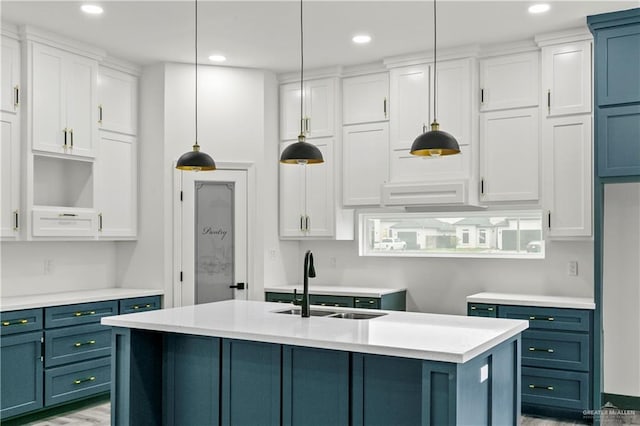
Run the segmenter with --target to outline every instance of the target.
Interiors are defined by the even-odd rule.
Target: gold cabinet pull
[[[96,341],[94,340],[88,340],[90,341],[82,342],[78,342],[74,343],[74,347],[79,347],[87,345],[92,345],[96,344]]]
[[[22,325],[24,325],[28,323],[30,321],[27,319],[17,319],[19,320],[11,321],[4,321],[2,322],[2,326]]]
[[[86,311],[82,312],[78,311],[80,312],[75,312],[74,315],[76,317],[92,315],[94,315],[97,313],[94,311]]]
[[[530,383],[528,387],[531,389],[539,389],[543,390],[554,391],[554,387],[552,386],[538,386]]]
[[[546,349],[541,348],[529,347],[528,350],[533,352],[535,351],[539,352],[543,352],[554,353],[554,349],[550,348],[546,348]]]
[[[75,379],[73,382],[73,384],[78,385],[87,382],[91,382],[96,380],[96,378],[95,376],[91,376],[86,378],[80,379]]]
[[[534,316],[530,316],[529,319],[529,320],[546,321],[554,321],[555,319],[554,317],[538,318]]]

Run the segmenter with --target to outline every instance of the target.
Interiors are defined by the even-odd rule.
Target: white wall
[[[357,242],[324,242],[318,241],[301,243],[301,249],[297,256],[296,265],[301,265],[304,250],[313,249],[317,278],[311,280],[309,284],[335,284],[353,286],[389,287],[394,288],[404,287],[408,288],[407,309],[413,311],[466,315],[466,296],[483,291],[564,296],[593,297],[593,243],[589,241],[581,242],[547,242],[545,259],[483,259],[358,257]],[[579,276],[573,277],[567,275],[567,261],[578,261]],[[295,270],[293,282],[301,282],[301,266]],[[335,266],[331,265],[335,258]]]
[[[640,310],[640,184],[636,183],[606,185],[605,196],[603,307],[604,349],[604,392],[632,396],[640,396]]]
[[[27,295],[87,289],[87,290],[108,288],[116,286],[116,251],[115,244],[111,242],[82,242],[72,241],[70,242],[8,242],[2,243],[1,252],[1,276],[0,295],[4,297],[19,295]]]

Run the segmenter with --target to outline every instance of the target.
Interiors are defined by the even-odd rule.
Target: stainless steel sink
[[[313,316],[328,316],[336,313],[335,311],[315,310],[311,309],[310,311],[310,315]],[[301,309],[299,308],[292,308],[286,310],[280,311],[276,311],[273,313],[296,315],[300,316],[301,314]]]
[[[374,314],[357,312],[343,312],[339,313],[336,313],[328,317],[333,318],[353,319],[358,320],[366,320],[375,318],[380,317],[386,315],[386,313],[378,313]]]

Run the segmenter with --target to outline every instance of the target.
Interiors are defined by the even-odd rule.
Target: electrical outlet
[[[578,262],[576,261],[569,261],[567,265],[567,274],[570,276],[577,276],[578,274]]]

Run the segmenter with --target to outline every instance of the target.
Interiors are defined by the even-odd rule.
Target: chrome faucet
[[[308,250],[305,254],[304,262],[303,281],[303,295],[301,301],[298,302],[297,296],[297,292],[294,288],[294,304],[301,304],[301,317],[306,318],[310,317],[310,310],[309,287],[308,278],[315,278],[316,274],[314,266],[312,250]]]

